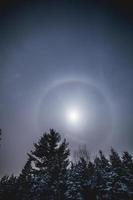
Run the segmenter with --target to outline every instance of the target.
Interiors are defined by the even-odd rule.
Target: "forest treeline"
[[[34,143],[33,149],[28,154],[28,158],[22,170],[18,176],[13,175],[9,176],[3,176],[0,180],[0,200],[69,200],[133,200],[133,161],[132,156],[128,152],[124,152],[121,156],[112,148],[108,157],[105,156],[102,151],[99,151],[99,155],[95,157],[95,159],[91,160],[88,155],[87,151],[85,149],[81,149],[77,155],[78,158],[73,161],[70,158],[70,152],[68,144],[65,139],[62,139],[60,134],[52,129],[48,133],[44,133],[37,143]]]

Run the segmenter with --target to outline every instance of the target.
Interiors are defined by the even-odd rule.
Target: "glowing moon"
[[[78,109],[74,108],[69,108],[71,109],[68,109],[66,113],[67,121],[72,124],[78,124],[81,120],[81,113]]]
[[[72,81],[68,82],[65,82],[58,85],[58,84],[49,89],[45,94],[39,104],[39,112],[37,108],[38,116],[38,126],[41,133],[46,129],[47,130],[52,127],[56,130],[58,130],[64,134],[67,138],[74,142],[78,144],[78,140],[81,142],[86,143],[86,141],[89,141],[89,145],[93,147],[94,142],[99,141],[99,145],[112,136],[113,130],[113,122],[114,114],[112,104],[106,92],[98,87],[79,81]]]

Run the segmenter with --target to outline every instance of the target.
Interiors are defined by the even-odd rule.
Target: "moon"
[[[112,136],[113,132],[113,117],[110,102],[107,97],[108,97],[106,93],[104,93],[98,88],[90,84],[85,83],[80,81],[71,81],[69,82],[62,83],[51,88],[45,95],[42,99],[41,103],[39,107],[38,119],[38,123],[40,128],[40,132],[44,130],[48,130],[52,127],[53,128],[60,131],[72,144],[77,145],[81,142],[85,144],[87,141],[93,150],[95,143],[100,149],[103,143],[104,143]]]
[[[79,108],[70,108],[68,109],[67,109],[66,113],[66,117],[68,122],[73,125],[78,125],[81,121],[81,112],[77,109]]]

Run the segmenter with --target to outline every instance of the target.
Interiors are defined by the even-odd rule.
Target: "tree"
[[[94,173],[94,166],[90,159],[89,155],[86,149],[86,148],[81,149],[81,147],[75,154],[75,163],[72,162],[71,166],[69,169],[68,184],[67,199],[76,200],[74,199],[81,200],[90,200],[88,199],[94,200],[96,199],[96,195],[94,181],[93,177]]]
[[[29,156],[27,161],[18,178],[17,183],[17,200],[28,200],[26,199],[30,200],[32,199],[32,195],[33,183],[33,179],[32,168],[31,164],[32,160],[30,155],[27,156]]]
[[[52,129],[51,128],[49,133],[44,133],[37,143],[34,143],[34,147],[32,151],[28,154],[28,158],[23,168],[18,177],[13,176],[15,175],[7,176],[3,176],[0,180],[0,200],[9,200],[11,199],[18,200],[77,200],[133,200],[133,160],[132,156],[127,152],[123,152],[122,157],[112,148],[108,159],[101,150],[98,155],[92,162],[85,146],[83,146],[75,155],[75,161],[69,161],[69,153],[68,144],[65,139],[63,141],[60,134]],[[1,136],[1,130],[0,133]]]
[[[75,164],[77,161],[77,163],[82,159],[84,159],[88,165],[89,161],[90,163],[90,154],[87,149],[86,145],[82,145],[81,147],[80,145],[78,151],[75,151],[74,153],[74,157],[73,155],[74,159]]]
[[[123,152],[122,159],[122,166],[123,172],[124,176],[123,174],[123,180],[122,178],[123,183],[127,186],[127,190],[126,193],[127,199],[133,199],[133,162],[132,155],[131,155],[127,152]]]
[[[9,176],[11,177],[5,175],[5,176],[2,177],[0,181],[0,200],[7,200],[12,199],[16,200],[14,199],[18,200],[16,198],[16,193],[17,189],[16,191],[17,185],[17,178],[13,175]]]
[[[122,164],[121,159],[118,153],[112,148],[111,147],[110,161],[112,168],[112,169],[120,175],[121,175],[122,171]]]
[[[123,167],[123,164],[121,158],[117,152],[112,148],[111,150],[110,159],[112,173],[111,178],[112,190],[111,195],[110,195],[112,199],[117,200],[128,200],[131,198],[129,197],[128,196],[128,186],[126,182],[125,181],[125,171]]]
[[[69,164],[69,158],[68,160],[69,153],[68,144],[67,144],[65,139],[61,142],[61,137],[59,133],[52,129],[51,128],[49,133],[44,133],[42,137],[40,138],[39,142],[34,144],[34,149],[35,150],[31,151],[30,155],[32,159],[32,171],[33,169],[35,184],[34,182],[35,192],[39,199],[58,200],[66,199],[65,198],[66,185],[67,173],[67,168]],[[39,192],[39,197],[38,195]]]
[[[98,196],[100,200],[103,199],[104,192],[106,185],[106,176],[107,174],[105,172],[105,167],[106,163],[104,158],[103,160],[103,156],[104,156],[100,150],[99,155],[100,153],[100,157],[96,156],[96,158],[94,160],[95,172],[94,177],[96,186],[97,196]]]
[[[128,171],[132,173],[133,173],[133,162],[132,155],[131,155],[127,152],[125,152],[127,151],[123,152],[122,159],[123,167]]]
[[[67,190],[66,195],[68,200],[83,200],[83,197],[81,193],[81,179],[82,179],[80,171],[81,171],[80,167],[78,163],[71,163],[71,167],[68,170],[67,188]]]

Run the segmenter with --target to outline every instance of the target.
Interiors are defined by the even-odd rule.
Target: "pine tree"
[[[122,159],[123,167],[128,171],[132,173],[133,173],[133,162],[132,155],[131,155],[127,152],[123,152]]]
[[[90,200],[88,199],[95,200],[96,198],[96,196],[95,185],[93,177],[94,173],[94,166],[90,160],[88,164],[84,158],[81,158],[80,163],[79,161],[80,166],[80,170],[81,182],[81,193],[83,197],[84,200]]]
[[[122,159],[122,166],[123,164],[122,168],[124,172],[124,175],[122,180],[123,182],[127,187],[126,195],[126,199],[133,199],[133,162],[132,155],[131,155],[127,152],[123,152]]]
[[[31,163],[32,161],[30,154],[29,157],[26,163],[19,176],[17,182],[17,200],[25,200],[29,199],[28,200],[32,199],[32,195],[33,179]]]
[[[0,200],[8,200],[12,199],[16,200],[15,199],[17,200],[16,196],[17,186],[17,178],[13,175],[9,176],[11,177],[5,175],[5,176],[2,177],[0,181]]]
[[[71,167],[69,170],[68,187],[67,195],[67,199],[76,200],[74,199],[81,200],[90,200],[88,199],[95,200],[96,198],[95,187],[93,178],[94,172],[94,166],[90,160],[88,164],[88,162],[84,157],[80,157],[79,161],[75,163],[72,163]]]
[[[68,145],[65,141],[67,140],[61,141],[61,137],[59,133],[58,133],[52,129],[50,129],[50,133],[46,133],[40,138],[39,142],[34,144],[34,150],[30,152],[32,153],[30,155],[33,161],[33,165],[32,170],[33,168],[34,177],[35,183],[34,181],[34,186],[36,193],[38,199],[53,200],[60,200],[64,199],[65,200],[66,182],[67,174],[67,168],[69,164],[69,158],[68,160],[69,152]]]
[[[108,173],[109,171],[109,163],[107,159],[104,155],[102,151],[100,149],[99,154],[100,155],[95,157],[97,158],[94,159],[95,172],[94,176],[96,187],[97,198],[100,200],[106,199],[106,197],[107,193],[110,193],[108,192],[110,191],[106,192],[106,191],[108,187],[109,179]],[[107,198],[109,200],[111,199],[109,198]]]
[[[71,163],[71,167],[68,170],[67,188],[67,190],[66,195],[68,200],[83,200],[83,197],[81,193],[81,180],[82,178],[80,172],[81,171],[80,167],[78,163],[74,164],[76,163]]]
[[[111,147],[110,161],[112,168],[112,169],[120,175],[121,175],[122,168],[122,164],[121,159],[118,153],[112,148]]]
[[[112,183],[112,191],[111,195],[112,199],[117,200],[125,200],[129,199],[128,197],[127,190],[128,192],[128,187],[125,181],[124,182],[125,178],[125,173],[123,169],[123,166],[122,161],[118,153],[113,149],[111,149],[110,160],[112,171],[111,181]]]

